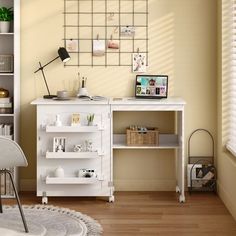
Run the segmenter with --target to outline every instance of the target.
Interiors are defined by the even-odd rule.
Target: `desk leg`
[[[184,160],[184,141],[184,111],[179,111],[177,114],[178,134],[179,138],[179,142],[180,146],[176,154],[176,166],[177,166],[176,170],[177,184],[176,188],[176,192],[180,193],[179,200],[180,204],[181,203],[185,202],[185,195],[184,174],[184,167],[185,169]]]

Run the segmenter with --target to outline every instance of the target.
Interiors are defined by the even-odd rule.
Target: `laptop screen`
[[[135,93],[135,97],[140,98],[167,98],[168,90],[168,76],[166,75],[138,75],[136,76]]]

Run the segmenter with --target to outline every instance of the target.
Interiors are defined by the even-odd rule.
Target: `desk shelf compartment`
[[[46,152],[46,159],[94,159],[99,158],[99,157],[104,155],[104,153],[100,152],[102,153],[95,151],[97,152],[59,152],[61,153],[55,152]]]
[[[99,182],[98,178],[87,178],[71,177],[66,177],[62,178],[56,177],[51,177],[47,176],[46,179],[46,184],[95,184]]]
[[[80,133],[78,132],[84,133],[82,132],[87,133],[97,132],[105,129],[103,128],[105,127],[99,127],[96,125],[94,126],[58,126],[46,126],[46,132],[48,133],[52,132],[57,133]]]
[[[113,149],[176,149],[180,147],[178,136],[179,135],[173,134],[159,134],[159,143],[158,143],[155,145],[136,146],[128,146],[126,143],[126,135],[124,134],[114,134],[113,137]]]

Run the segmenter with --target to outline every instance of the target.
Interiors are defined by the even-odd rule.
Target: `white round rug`
[[[25,216],[29,230],[29,233],[25,233],[23,224],[19,210],[17,206],[3,206],[3,214],[0,213],[0,236],[20,236],[24,235],[31,236],[98,236],[102,234],[102,228],[100,224],[90,217],[70,209],[57,207],[48,205],[34,205],[32,206],[22,206]]]

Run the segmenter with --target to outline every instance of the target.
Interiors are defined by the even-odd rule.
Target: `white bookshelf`
[[[8,0],[0,0],[0,7],[13,7],[14,11],[14,20],[11,24],[11,29],[9,33],[0,33],[0,55],[5,55],[9,54],[14,56],[13,58],[14,69],[12,73],[0,73],[0,83],[1,87],[9,91],[9,96],[12,97],[13,107],[11,114],[0,114],[0,123],[13,123],[13,134],[8,137],[13,139],[17,142],[19,142],[19,128],[20,106],[20,1]],[[18,172],[17,168],[14,168],[13,175],[18,189]],[[13,191],[10,190],[10,194],[6,193],[3,197],[13,196]]]

